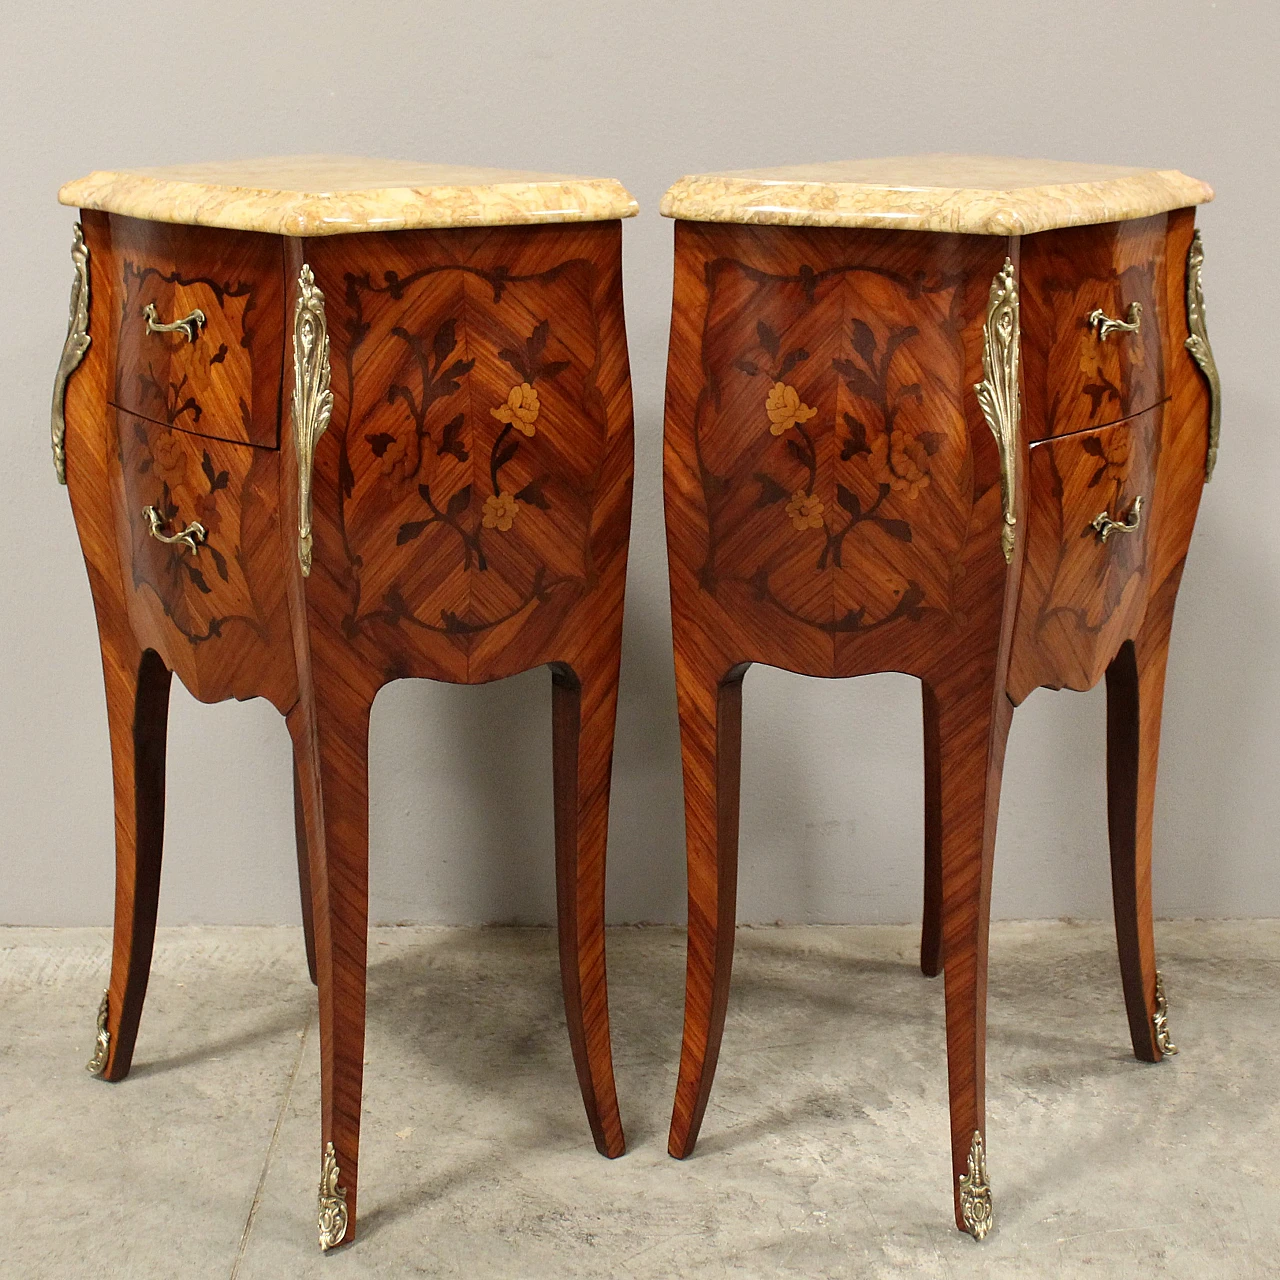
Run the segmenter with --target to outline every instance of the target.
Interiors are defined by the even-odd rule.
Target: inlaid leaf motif
[[[777,375],[779,379],[784,379],[795,367],[799,363],[809,359],[809,352],[801,346],[789,352],[783,359],[779,366]]]
[[[854,318],[852,322],[852,333],[851,338],[854,349],[868,366],[872,365],[877,344],[873,331],[862,319]]]
[[[433,353],[438,365],[442,365],[451,353],[456,345],[456,322],[452,317],[444,321],[437,329],[433,339]]]
[[[867,430],[866,425],[852,414],[845,412],[843,416],[848,432],[841,450],[841,461],[848,461],[858,455],[871,453],[871,449],[867,441]]]
[[[437,451],[437,456],[448,454],[453,455],[460,463],[468,460],[469,454],[462,442],[462,431],[465,421],[465,414],[459,413],[444,426],[442,433],[442,442]]]
[[[466,510],[471,500],[471,486],[469,483],[449,497],[446,509],[448,515],[456,517]]]
[[[223,581],[228,583],[229,579],[228,567],[226,559],[218,549],[210,543],[207,543],[207,548],[213,560],[216,570]]]
[[[757,472],[753,477],[760,485],[760,493],[755,504],[757,508],[768,506],[783,500],[789,496],[787,491],[771,477],[766,474]]]
[[[514,495],[517,501],[545,510],[549,509],[550,505],[543,493],[542,489],[543,479],[539,478],[532,481]]]
[[[416,539],[434,521],[430,519],[403,523],[399,528],[396,539],[396,546],[402,546]]]
[[[875,523],[891,536],[901,541],[908,543],[912,541],[912,532],[909,523],[903,520],[881,517],[875,517]]]
[[[209,453],[206,449],[203,453],[201,468],[209,484],[210,494],[226,488],[229,482],[229,471],[225,469],[216,473]]]
[[[880,393],[880,386],[871,375],[848,359],[838,358],[833,361],[833,366],[853,393],[865,399],[878,400]]]
[[[760,345],[775,361],[778,357],[780,348],[780,337],[763,319],[757,322],[757,334]]]

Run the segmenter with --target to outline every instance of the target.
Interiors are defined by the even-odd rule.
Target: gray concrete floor
[[[1280,1271],[1280,922],[1168,922],[1157,928],[1178,1056],[1154,1068],[1131,1059],[1111,934],[1103,925],[1015,924],[993,929],[987,1139],[997,1227],[981,1246],[951,1227],[941,986],[915,968],[916,930],[896,927],[743,929],[718,1081],[695,1158],[678,1164],[664,1150],[679,1041],[683,940],[675,929],[613,929],[609,941],[617,1075],[631,1153],[611,1163],[595,1155],[581,1111],[560,1010],[554,936],[549,930],[384,928],[372,938],[359,1240],[323,1259],[315,1245],[318,1120],[317,1029],[298,930],[207,928],[161,931],[132,1077],[113,1087],[84,1073],[110,942],[104,930],[0,930],[0,1159],[7,1230],[0,1261],[3,1277],[233,1277],[687,1277],[1265,1277]]]

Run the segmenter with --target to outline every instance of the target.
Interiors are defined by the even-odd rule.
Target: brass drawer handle
[[[1127,321],[1118,320],[1107,316],[1101,307],[1096,308],[1087,318],[1087,324],[1090,329],[1096,330],[1099,340],[1105,341],[1111,333],[1136,333],[1140,329],[1142,314],[1142,304],[1135,301],[1129,305]]]
[[[163,532],[164,520],[156,507],[148,506],[143,509],[142,516],[148,523],[150,535],[162,543],[173,545],[179,544],[185,547],[194,555],[198,555],[199,544],[206,542],[207,532],[203,525],[198,522],[192,522],[179,532],[169,535]]]
[[[206,314],[199,307],[185,317],[170,323],[160,322],[154,303],[148,303],[144,308],[142,313],[146,321],[146,332],[151,333],[168,333],[181,332],[191,344],[195,342],[201,328],[207,324]]]
[[[1135,498],[1127,518],[1123,521],[1112,520],[1106,510],[1100,512],[1091,522],[1090,527],[1096,531],[1100,542],[1105,543],[1112,532],[1130,533],[1136,532],[1140,525],[1143,497],[1140,495]]]

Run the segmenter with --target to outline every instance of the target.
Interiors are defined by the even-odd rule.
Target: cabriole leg
[[[335,680],[316,684],[313,703],[306,697],[290,716],[307,841],[315,941],[321,1050],[321,1178],[318,1206],[319,1240],[324,1251],[355,1238],[365,1023],[368,913],[368,738],[372,693]]]
[[[1121,974],[1133,1050],[1138,1059],[1152,1063],[1177,1050],[1169,1038],[1162,982],[1155,961],[1151,880],[1151,844],[1162,705],[1169,640],[1168,614],[1153,609],[1137,638],[1124,644],[1107,670],[1107,748],[1108,818],[1114,910]]]
[[[677,636],[677,688],[684,782],[688,873],[688,937],[685,1016],[680,1066],[668,1146],[670,1155],[683,1159],[693,1152],[714,1077],[727,1009],[734,943],[738,849],[742,682],[747,665],[720,669],[699,668],[689,661]]]
[[[611,1052],[607,990],[604,928],[606,843],[621,637],[619,633],[593,669],[580,662],[578,672],[564,665],[553,666],[553,749],[559,954],[567,1024],[575,1066],[594,1141],[601,1154],[611,1158],[624,1154],[625,1144],[616,1095]]]
[[[116,853],[116,887],[111,978],[99,1012],[97,1043],[88,1070],[110,1081],[124,1080],[130,1068],[147,987],[154,942],[163,845],[167,720],[171,673],[154,651],[103,643],[103,658],[112,758]]]
[[[1013,707],[1002,690],[994,696],[990,682],[958,681],[952,686],[926,686],[925,698],[934,702],[928,713],[937,725],[938,811],[941,825],[942,949],[944,967],[953,1178],[956,1226],[981,1240],[992,1224],[992,1199],[986,1173],[985,1092],[985,1051],[988,949],[991,877],[1003,758]]]

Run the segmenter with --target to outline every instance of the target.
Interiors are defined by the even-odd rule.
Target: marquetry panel
[[[689,275],[694,322],[688,335],[673,327],[667,446],[687,463],[694,519],[667,522],[674,557],[686,558],[700,585],[744,633],[744,656],[801,669],[865,661],[897,666],[912,629],[953,631],[968,624],[966,561],[976,525],[989,526],[994,447],[969,384],[978,378],[985,298],[1003,246],[964,237],[903,238],[880,233],[680,226],[677,233],[696,260],[677,269]],[[676,408],[686,372],[698,370],[693,404]],[[883,630],[887,640],[874,648],[860,642]]]
[[[593,590],[599,574],[600,517],[629,491],[615,456],[607,490],[601,493],[607,458],[621,444],[629,459],[630,412],[625,361],[616,330],[602,340],[602,315],[617,308],[617,226],[576,229],[418,233],[309,242],[306,255],[329,302],[335,406],[329,430],[317,449],[317,539],[339,538],[324,554],[343,586],[341,628],[354,637],[401,635],[392,649],[426,646],[463,678],[471,678],[471,654],[487,639],[530,631],[540,646],[570,608]]]
[[[112,254],[118,304],[111,317],[112,343],[117,356],[113,397],[117,405],[151,420],[214,438],[275,447],[278,439],[279,391],[283,352],[283,245],[279,238],[248,233],[174,226],[114,217],[110,220]],[[150,305],[161,322],[170,323],[200,310],[205,320],[191,341],[182,333],[149,333],[144,310]]]

